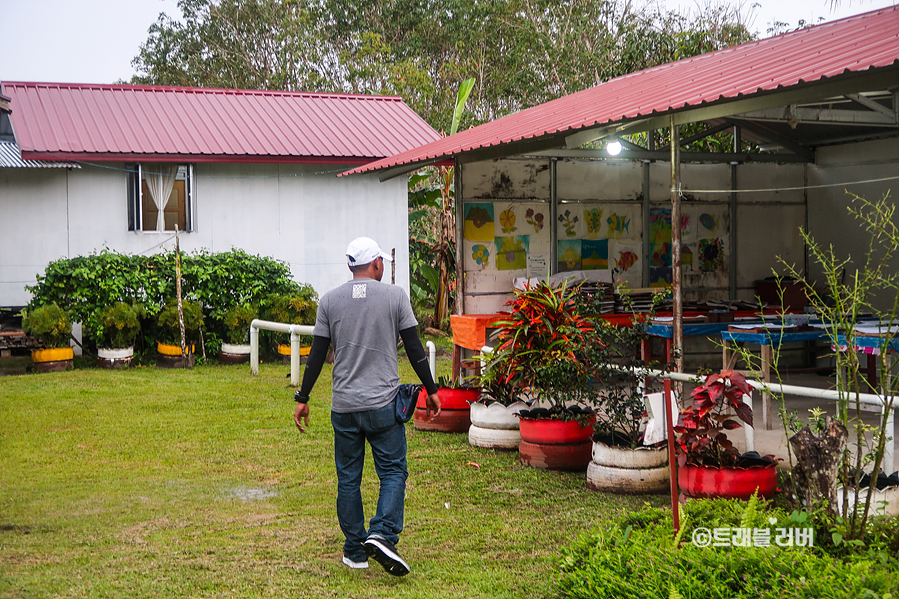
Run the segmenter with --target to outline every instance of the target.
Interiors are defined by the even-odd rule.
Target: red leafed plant
[[[680,467],[686,464],[731,467],[736,465],[740,454],[723,431],[740,428],[741,424],[734,419],[734,415],[745,424],[752,426],[753,420],[751,407],[742,401],[743,394],[751,394],[752,390],[742,374],[729,370],[707,376],[704,383],[691,392],[692,405],[682,410],[677,425],[674,430],[677,434],[678,463]]]

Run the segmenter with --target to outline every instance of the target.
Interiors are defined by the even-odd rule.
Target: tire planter
[[[70,346],[65,348],[54,348],[48,349],[32,350],[32,359],[35,372],[56,372],[74,369],[74,351]]]
[[[195,345],[190,345],[187,349],[187,358],[182,360],[181,349],[180,345],[171,345],[158,342],[157,349],[157,367],[162,368],[177,368],[192,367],[194,364],[194,357]]]
[[[863,510],[868,494],[872,493],[870,512],[872,515],[885,516],[899,516],[899,487],[895,486],[880,490],[876,488],[866,487],[857,491],[853,487],[846,488],[840,485],[837,490],[837,497],[841,506],[843,499],[844,492],[848,494],[848,507],[850,510],[857,505],[859,513]]]
[[[218,359],[220,363],[227,364],[237,364],[248,363],[250,360],[251,346],[248,344],[229,344],[223,342],[221,348]]]
[[[291,353],[291,345],[279,344],[277,350],[277,352],[281,358],[282,363],[290,363]],[[299,351],[301,363],[304,363],[304,359],[308,356],[311,350],[311,346],[301,346]]]
[[[471,423],[469,410],[446,410],[442,409],[440,415],[432,421],[429,421],[426,408],[416,408],[413,415],[413,425],[415,429],[423,431],[454,433],[464,433],[468,431]]]
[[[98,348],[97,366],[101,368],[110,369],[129,368],[133,363],[133,347],[127,348]]]
[[[590,464],[592,443],[589,439],[583,442],[566,444],[542,444],[532,443],[522,440],[519,446],[519,458],[521,463],[527,466],[544,469],[576,471],[583,471]]]
[[[640,447],[635,449],[610,446],[599,441],[594,441],[592,449],[592,459],[587,469],[587,485],[591,490],[625,494],[652,494],[663,493],[670,488],[667,447],[654,448],[648,447]]]
[[[519,426],[522,440],[519,446],[519,457],[522,464],[537,468],[578,471],[584,471],[590,462],[592,454],[592,426],[582,426],[577,420],[565,421],[554,419],[521,417]]]
[[[689,464],[678,468],[678,485],[682,495],[688,498],[705,498],[718,497],[748,500],[758,488],[759,496],[769,499],[775,495],[777,484],[776,462],[765,466],[721,468],[710,466],[698,466]]]
[[[528,407],[522,402],[516,402],[509,406],[504,406],[498,403],[487,405],[475,402],[470,405],[471,426],[469,430],[469,442],[472,446],[490,449],[513,451],[518,449],[521,439],[519,428],[519,419],[516,415],[520,410]]]
[[[417,430],[454,433],[463,433],[468,431],[471,424],[470,415],[470,402],[476,401],[481,393],[475,389],[460,389],[441,387],[437,391],[441,404],[441,412],[433,421],[429,421],[427,417],[426,399],[427,393],[423,388],[417,399],[415,411],[413,417],[413,425]]]

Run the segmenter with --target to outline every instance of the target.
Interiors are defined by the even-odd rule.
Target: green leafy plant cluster
[[[96,335],[99,346],[105,348],[127,348],[133,346],[141,330],[141,319],[144,315],[144,307],[138,303],[133,305],[122,302],[118,302],[110,306],[100,309],[97,316],[98,327]]]
[[[47,349],[70,347],[69,341],[72,329],[71,321],[68,314],[54,302],[50,304],[23,311],[23,330],[37,339]]]
[[[175,258],[173,250],[149,256],[123,254],[107,250],[98,253],[51,262],[37,279],[37,284],[28,288],[33,295],[29,309],[56,302],[74,321],[81,322],[87,334],[100,342],[105,330],[101,317],[101,310],[119,303],[144,305],[145,317],[154,320],[175,295]],[[189,254],[182,254],[182,296],[200,305],[208,317],[204,334],[206,341],[214,346],[226,335],[225,314],[234,306],[246,304],[264,305],[266,297],[272,294],[309,296],[315,293],[309,285],[301,285],[292,280],[288,264],[271,258],[251,255],[237,248],[228,252],[214,253],[203,250]],[[151,325],[142,331],[153,341],[156,333]]]
[[[887,599],[899,596],[898,560],[887,544],[872,538],[864,547],[857,546],[847,553],[844,546],[835,545],[826,523],[805,512],[789,512],[776,508],[768,508],[763,501],[755,498],[748,502],[720,499],[695,500],[681,506],[681,532],[675,537],[670,509],[649,508],[624,515],[609,525],[582,535],[572,544],[561,551],[555,597],[571,598],[614,597],[618,599],[667,599],[671,597],[783,598],[874,597]],[[692,542],[694,530],[701,529],[712,531],[717,528],[765,530],[771,540],[771,546],[700,546]],[[814,527],[813,547],[780,547],[774,542],[780,528],[794,529]],[[899,523],[892,519],[882,525],[895,530]]]
[[[181,327],[179,319],[178,308],[174,301],[165,306],[158,316],[158,323],[160,331],[159,340],[164,343],[175,345],[181,345]],[[198,341],[199,333],[204,321],[203,311],[199,304],[186,300],[182,300],[182,311],[184,323],[185,335],[188,344]]]
[[[248,343],[250,323],[258,317],[259,311],[257,307],[251,304],[240,304],[229,309],[224,318],[224,324],[226,328],[226,339],[228,343],[237,344],[244,344]]]

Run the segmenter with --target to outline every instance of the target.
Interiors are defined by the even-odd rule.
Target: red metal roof
[[[777,90],[857,72],[899,64],[899,10],[898,6],[883,9],[678,61],[616,78],[592,88],[545,103],[344,173],[359,173],[444,159],[470,151],[522,140],[533,139],[673,112],[681,109],[719,103],[757,93]]]
[[[398,97],[144,86],[3,82],[3,93],[11,98],[13,129],[24,159],[53,159],[106,161],[125,160],[158,161],[185,159],[195,162],[307,162],[353,164],[393,155],[441,138],[437,133]]]

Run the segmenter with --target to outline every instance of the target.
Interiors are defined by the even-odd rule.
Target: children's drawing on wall
[[[670,208],[654,207],[650,209],[650,243],[659,243],[670,242],[671,238],[671,212]]]
[[[498,235],[510,235],[519,229],[516,225],[517,218],[515,205],[509,205],[500,212],[498,225],[499,225],[500,230],[495,233]]]
[[[559,214],[557,218],[559,223],[558,234],[558,238],[573,238],[578,237],[578,225],[580,218],[570,209],[566,209]]]
[[[578,270],[582,270],[582,265],[581,240],[564,240],[558,242],[558,272],[564,272]]]
[[[588,208],[583,210],[584,221],[586,228],[586,237],[590,239],[599,239],[602,226],[602,218],[604,211],[602,208]]]
[[[476,244],[472,246],[472,251],[471,255],[474,262],[483,270],[489,266],[490,262],[490,251],[486,245],[482,244]]]
[[[494,208],[492,203],[467,203],[464,207],[463,236],[465,240],[472,241],[493,241],[495,237],[494,222]]]
[[[681,247],[681,262],[683,273],[690,274],[695,271],[696,261],[694,257],[698,249],[698,245],[694,243],[684,243]]]
[[[513,236],[509,237],[495,237],[496,250],[495,261],[497,270],[523,270],[527,268],[527,260],[529,241],[529,236]]]
[[[681,216],[681,240],[684,244],[696,242],[697,237],[698,214],[696,210],[688,208],[683,208]]]
[[[701,272],[706,273],[724,272],[726,268],[723,239],[718,238],[712,239],[701,239],[699,242],[699,257],[698,261]]]
[[[640,287],[642,283],[642,264],[640,257],[642,251],[641,242],[611,240],[609,244],[609,267],[612,271],[614,283],[625,283],[631,287]]]
[[[546,210],[535,209],[533,208],[527,208],[525,212],[525,221],[534,228],[533,233],[538,235],[544,227],[545,215]]]
[[[699,215],[699,223],[701,228],[699,235],[701,237],[707,238],[719,235],[719,228],[722,220],[721,216],[712,212],[702,211]]]
[[[581,240],[581,254],[582,270],[597,270],[602,269],[604,270],[609,268],[609,240]]]
[[[608,231],[607,235],[609,239],[621,239],[631,236],[630,228],[631,224],[631,216],[629,211],[627,212],[613,212],[607,217],[606,222],[608,225]]]

